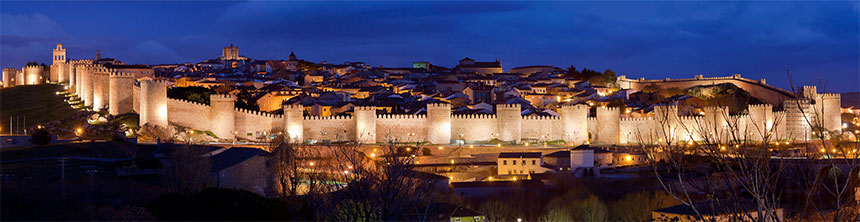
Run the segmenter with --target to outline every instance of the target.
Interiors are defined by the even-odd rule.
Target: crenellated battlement
[[[431,103],[427,104],[427,109],[451,109],[451,104],[445,103]]]
[[[620,107],[614,107],[600,106],[602,107],[598,107],[597,110],[599,112],[619,112]]]
[[[517,111],[521,110],[521,105],[519,104],[498,104],[496,105],[497,109],[501,109],[512,110],[516,109]]]
[[[234,95],[226,94],[211,94],[210,97],[210,101],[216,101],[214,100],[223,101],[235,101],[235,97]]]
[[[496,115],[492,114],[455,114],[451,116],[453,117],[452,118],[460,120],[471,119],[495,119],[496,117]]]
[[[251,115],[253,115],[270,118],[275,118],[277,115],[269,113],[254,110],[250,110],[242,108],[234,108],[234,111],[240,113]]]
[[[338,115],[340,116],[331,116],[327,117],[317,116],[304,116],[304,118],[302,119],[309,121],[317,121],[336,120],[353,120],[354,117],[352,116],[342,116]]]
[[[562,119],[560,117],[550,116],[523,116],[523,120],[558,120]]]
[[[678,116],[678,119],[682,121],[701,121],[705,118],[701,116]]]
[[[288,110],[303,110],[304,106],[303,106],[299,104],[285,104],[284,106],[283,104],[283,109]]]
[[[768,104],[748,105],[748,114],[739,115],[715,116],[719,113],[728,113],[728,107],[703,107],[704,115],[680,116],[678,104],[657,105],[653,112],[643,117],[623,117],[620,107],[596,107],[596,117],[588,117],[591,106],[583,104],[565,104],[558,106],[561,116],[522,116],[523,104],[495,104],[495,114],[452,114],[452,104],[443,102],[426,104],[427,114],[377,114],[382,110],[374,106],[355,106],[353,115],[323,116],[303,116],[304,107],[300,104],[282,105],[284,115],[234,107],[235,95],[216,94],[210,95],[210,104],[167,98],[166,88],[174,83],[168,79],[144,80],[135,86],[134,73],[121,71],[101,65],[90,59],[70,60],[55,52],[50,82],[55,80],[54,74],[67,73],[77,82],[70,82],[88,106],[105,107],[106,99],[110,101],[109,109],[124,107],[122,111],[109,110],[112,115],[139,111],[141,124],[193,126],[201,130],[209,130],[222,140],[228,140],[235,137],[250,138],[277,127],[283,127],[294,141],[321,140],[357,140],[363,143],[373,143],[383,141],[390,136],[396,138],[418,138],[434,144],[448,144],[455,140],[482,141],[491,139],[518,142],[523,138],[561,139],[573,143],[618,144],[629,144],[638,139],[630,137],[632,132],[650,131],[660,119],[669,117],[668,126],[677,135],[693,138],[697,132],[684,132],[677,125],[697,121],[732,121],[743,126],[772,124],[779,118],[785,118],[788,125],[776,129],[789,131],[799,135],[810,134],[807,122],[799,112],[809,109],[812,118],[823,120],[822,127],[832,130],[841,129],[839,101],[842,95],[834,93],[818,93],[816,86],[802,86],[800,95],[766,85],[766,79],[747,79],[738,74],[721,77],[707,77],[697,73],[693,78],[677,79],[666,78],[653,80],[629,79],[622,74],[616,80],[620,87],[626,89],[637,89],[645,84],[655,84],[662,88],[733,83],[742,88],[758,87],[748,91],[758,98],[765,98]],[[28,76],[20,78],[41,80],[45,67],[30,64],[19,69],[5,67],[4,72]],[[773,111],[774,106],[785,105],[785,111]],[[338,132],[339,137],[322,132]],[[797,96],[809,99],[795,100]]]
[[[621,120],[619,121],[624,122],[640,122],[653,120],[653,118],[649,117],[623,117],[619,119]]]
[[[720,107],[712,106],[708,106],[703,108],[706,113],[721,112],[725,112],[723,111],[727,110],[727,107]]]
[[[411,119],[426,119],[426,115],[403,114],[402,114],[377,114],[377,118],[380,119],[396,119],[400,120]]]
[[[562,105],[561,108],[563,110],[567,110],[584,109],[588,109],[588,106],[584,104],[564,104],[566,105]]]
[[[356,106],[355,108],[354,106],[354,111],[374,111],[374,112],[378,109],[374,106]]]
[[[841,94],[835,93],[820,93],[821,98],[826,100],[833,99],[841,99]]]
[[[749,104],[749,108],[772,108],[772,105],[768,104]]]
[[[127,72],[123,72],[113,71],[108,75],[112,78],[135,78],[134,74]]]
[[[175,101],[180,103],[184,103],[184,105],[191,105],[200,106],[204,106],[208,107],[209,105],[192,101],[185,100],[181,99],[168,98],[168,100]]]
[[[92,64],[93,62],[93,60],[91,59],[77,59],[75,60],[70,60],[71,63],[76,64],[81,64],[79,65],[88,64]]]
[[[171,84],[171,82],[167,80],[161,79],[153,79],[149,80],[141,81],[143,82],[148,82],[148,84],[163,85],[165,85],[166,86]]]

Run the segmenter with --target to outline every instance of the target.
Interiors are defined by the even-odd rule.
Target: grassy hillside
[[[57,91],[63,91],[63,86],[51,84],[36,85],[18,86],[0,89],[0,128],[0,133],[5,134],[9,133],[10,127],[10,116],[21,117],[26,116],[26,126],[28,127],[46,122],[65,119],[76,112],[68,103],[64,101],[64,95],[57,95]]]

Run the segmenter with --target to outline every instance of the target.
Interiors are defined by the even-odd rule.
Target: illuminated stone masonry
[[[658,106],[646,117],[624,118],[621,109],[609,107],[597,107],[594,117],[589,117],[589,105],[562,105],[558,110],[560,116],[522,116],[520,104],[497,104],[495,114],[453,114],[451,104],[428,104],[425,115],[378,114],[376,107],[355,107],[353,116],[302,116],[303,107],[295,105],[283,105],[283,116],[233,107],[235,99],[232,95],[210,95],[210,105],[168,98],[166,92],[171,83],[165,80],[135,80],[132,74],[107,68],[90,60],[69,60],[65,58],[65,51],[59,43],[54,51],[51,79],[69,84],[87,105],[97,110],[107,110],[113,115],[135,112],[140,114],[140,123],[165,127],[174,125],[210,131],[222,140],[254,140],[274,129],[283,129],[293,141],[312,142],[335,141],[359,141],[363,143],[406,142],[425,141],[436,144],[483,142],[494,140],[518,143],[526,141],[565,141],[571,144],[623,144],[654,143],[663,138],[678,142],[703,140],[703,135],[720,141],[727,140],[730,131],[744,133],[751,140],[760,140],[764,132],[774,132],[772,140],[810,140],[812,128],[820,126],[830,131],[841,131],[840,94],[818,93],[814,86],[804,86],[799,98],[782,99],[784,110],[775,112],[770,104],[749,106],[747,115],[728,115],[726,107],[705,107],[704,112],[696,116],[679,116],[677,106]],[[4,74],[14,73],[18,79],[4,78],[4,83],[39,84],[32,79],[40,76],[41,68],[27,66],[21,71],[11,68],[4,69]],[[764,80],[754,82],[735,76],[728,78],[700,78],[675,81],[670,84],[689,84],[694,81],[740,81],[765,87]],[[662,81],[632,80],[620,77],[622,88],[635,88]],[[769,89],[766,93],[780,96],[782,91]]]

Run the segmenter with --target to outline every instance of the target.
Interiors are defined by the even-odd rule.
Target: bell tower
[[[58,64],[62,63],[66,61],[66,51],[63,47],[62,44],[58,43],[53,51],[53,64]]]

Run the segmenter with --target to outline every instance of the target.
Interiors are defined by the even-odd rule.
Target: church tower
[[[56,82],[66,82],[68,78],[68,66],[66,63],[66,50],[62,46],[62,44],[58,43],[53,51],[53,62],[51,66],[50,73],[50,80]]]
[[[66,49],[63,48],[62,44],[58,43],[53,51],[53,64],[57,64],[62,63],[66,61]]]

